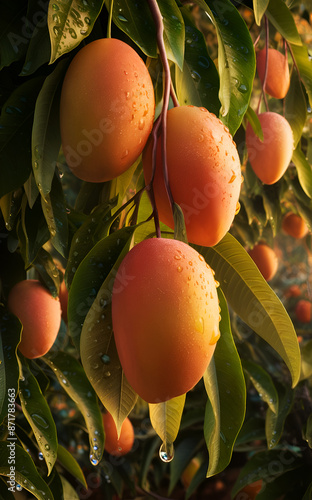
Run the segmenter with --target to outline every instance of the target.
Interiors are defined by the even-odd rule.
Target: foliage
[[[306,38],[299,7],[277,0],[240,3],[227,0],[168,1],[100,0],[31,0],[27,2],[4,0],[0,8],[0,210],[0,498],[11,499],[21,487],[37,499],[113,498],[167,495],[180,488],[180,475],[194,456],[200,457],[201,465],[187,490],[186,499],[201,488],[211,493],[219,477],[234,496],[244,485],[262,478],[263,486],[258,498],[311,499],[312,397],[311,325],[300,326],[293,312],[296,299],[285,294],[291,260],[299,268],[303,293],[311,300],[307,271],[311,257],[312,245],[311,234],[296,245],[296,261],[289,250],[294,240],[281,234],[281,216],[290,211],[299,214],[312,230],[312,116],[312,36]],[[243,179],[239,210],[226,237],[212,248],[195,247],[214,270],[220,284],[221,332],[213,360],[203,378],[191,392],[164,403],[150,405],[139,399],[123,375],[113,337],[111,314],[111,289],[120,262],[133,245],[156,234],[152,207],[144,187],[141,157],[128,171],[112,181],[95,184],[80,181],[69,171],[62,152],[59,122],[59,106],[62,81],[71,59],[85,44],[110,35],[131,45],[147,64],[154,86],[157,118],[163,111],[165,81],[151,6],[159,5],[164,27],[163,39],[173,88],[169,105],[173,107],[175,99],[182,105],[201,106],[218,115],[233,136],[240,155]],[[46,357],[26,361],[18,351],[22,324],[6,309],[9,290],[24,277],[39,278],[56,297],[64,278],[69,291],[68,323],[62,322],[57,340]],[[256,112],[269,109],[284,115],[292,127],[295,145],[291,162],[283,177],[273,185],[265,185],[256,177],[246,155],[245,130],[248,120],[261,140],[262,132]],[[268,44],[288,54],[292,82],[285,100],[278,100],[263,94],[256,72],[255,48]],[[104,451],[103,406],[113,415],[118,429],[129,414],[137,437],[133,449],[127,457],[112,457]],[[269,286],[246,251],[260,240],[273,247],[277,243],[281,248],[280,274]],[[161,236],[185,240],[185,227],[179,206],[175,206],[175,232],[160,223]],[[241,470],[234,486],[223,474],[233,466]]]

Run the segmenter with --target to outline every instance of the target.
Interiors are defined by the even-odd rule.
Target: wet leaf
[[[263,368],[259,365],[251,361],[246,360],[242,360],[242,365],[244,370],[248,375],[253,385],[259,394],[262,400],[266,402],[273,413],[276,414],[278,413],[278,394],[272,379],[268,372]]]
[[[16,350],[20,341],[22,326],[19,320],[14,316],[8,313],[2,305],[0,307],[0,329],[1,333],[0,340],[0,425],[8,413],[8,397],[15,399],[18,389],[19,367],[16,355]]]
[[[266,12],[266,14],[269,20],[280,34],[289,42],[293,44],[298,46],[303,45],[295,23],[292,13],[283,0],[270,0]]]
[[[209,465],[207,473],[207,478],[225,469],[230,462],[235,441],[245,418],[246,393],[245,382],[240,361],[232,335],[228,310],[226,302],[221,290],[218,290],[219,301],[221,309],[220,331],[221,335],[217,343],[213,359],[214,361],[214,367],[208,369],[204,377],[205,388],[209,399],[207,403],[204,427],[204,432],[209,454]]]
[[[291,77],[290,87],[286,96],[285,101],[285,117],[288,121],[292,129],[294,138],[294,148],[296,148],[299,142],[302,135],[303,129],[306,122],[307,112],[307,106],[305,94],[302,88],[301,80],[300,82],[297,71],[293,70]]]
[[[175,75],[177,95],[180,105],[190,105],[206,107],[209,111],[217,115],[219,114],[220,104],[218,95],[219,91],[219,76],[215,65],[209,55],[203,34],[195,27],[193,20],[189,12],[185,7],[181,9],[183,15],[186,33],[184,62],[182,70],[176,66],[175,71]]]
[[[41,279],[49,290],[53,297],[57,297],[59,295],[60,281],[60,274],[58,269],[50,253],[45,250],[46,249],[41,248],[38,253],[33,263],[34,267],[36,268],[40,275]]]
[[[69,52],[79,45],[91,32],[95,22],[103,7],[104,0],[99,0],[95,2],[86,2],[83,0],[54,0],[49,2],[48,15],[48,25],[51,44],[51,51],[50,64],[65,53]]]
[[[69,63],[65,60],[61,60],[57,65],[54,71],[46,78],[40,91],[36,102],[32,132],[32,166],[37,186],[40,192],[45,196],[50,192],[54,175],[57,160],[61,144],[59,121],[59,109],[60,89],[63,77]]]
[[[255,20],[257,25],[260,26],[261,22],[261,20],[266,10],[269,3],[269,0],[253,0],[253,5]]]
[[[21,485],[24,489],[28,491],[39,500],[53,500],[53,496],[46,482],[43,480],[30,456],[23,448],[16,444],[14,448],[15,450],[15,478],[17,483]],[[10,472],[9,458],[10,454],[10,450],[8,447],[6,442],[0,442],[0,475],[9,476]]]
[[[275,351],[279,354],[286,364],[291,374],[293,386],[298,383],[300,372],[300,351],[295,329],[282,303],[268,284],[244,248],[239,244],[235,238],[228,233],[216,246],[209,248],[201,247],[197,249],[205,258],[216,274],[216,278],[219,282],[227,300],[233,309],[243,320],[248,325],[261,337],[268,342]]]
[[[51,472],[57,457],[57,449],[58,445],[56,428],[54,420],[47,402],[41,391],[40,387],[36,379],[30,370],[28,364],[22,362],[22,377],[19,383],[19,395],[23,413],[30,425],[34,434],[40,450],[45,460],[48,470],[48,476]]]
[[[167,58],[177,64],[181,70],[183,66],[185,33],[183,17],[179,8],[174,0],[159,0],[157,2],[163,18],[164,28],[164,41],[166,50]]]
[[[104,449],[104,433],[102,417],[98,402],[97,397],[89,381],[81,364],[72,356],[64,352],[59,351],[58,353],[54,353],[48,354],[41,359],[52,369],[60,384],[70,397],[76,404],[83,416],[89,433],[90,453],[90,460],[93,465],[97,465],[101,459]]]

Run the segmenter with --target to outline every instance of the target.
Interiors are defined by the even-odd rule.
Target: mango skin
[[[284,98],[289,90],[290,82],[289,68],[287,58],[282,53],[275,49],[269,47],[268,52],[268,68],[265,88],[265,92],[271,96],[280,99]],[[266,50],[265,48],[257,52],[256,57],[257,72],[262,84],[264,82],[266,59]]]
[[[169,182],[174,200],[183,210],[188,241],[199,245],[212,246],[218,243],[229,229],[234,219],[241,186],[241,173],[240,162],[236,146],[228,130],[216,116],[205,109],[192,106],[180,106],[169,110],[167,117],[167,159]],[[161,149],[161,140],[159,137],[157,145],[156,172],[153,187],[160,220],[171,228],[174,226],[172,213],[164,182]],[[146,185],[150,182],[152,175],[152,140],[149,140],[142,157],[144,174]]]
[[[149,403],[162,402],[183,394],[193,388],[203,375],[212,357],[219,334],[219,307],[216,286],[212,270],[197,251],[181,241],[159,238],[144,240],[131,249],[121,263],[114,282],[112,297],[112,314],[113,328],[118,355],[127,380],[140,397]]]
[[[258,115],[259,120],[263,131],[263,141],[255,134],[249,122],[246,128],[246,144],[249,161],[257,177],[265,184],[271,185],[278,181],[284,174],[291,160],[293,152],[294,142],[292,130],[287,120],[282,116],[274,112],[265,112]]]
[[[68,165],[74,175],[85,181],[100,182],[111,180],[121,174],[131,166],[140,155],[151,131],[154,119],[155,105],[153,86],[149,73],[143,61],[131,47],[120,40],[111,38],[93,41],[81,49],[73,59],[66,73],[62,88],[60,106],[60,126],[63,151]]]
[[[276,254],[272,248],[265,244],[259,243],[254,246],[248,253],[254,261],[266,281],[270,281],[275,275],[277,271],[278,267],[278,259]]]
[[[130,452],[133,446],[135,437],[134,432],[133,426],[129,418],[127,416],[122,425],[119,438],[118,439],[116,426],[113,418],[111,414],[107,412],[103,414],[103,422],[105,434],[105,443],[104,447],[106,451],[110,454],[114,456],[121,456],[125,455]]]
[[[43,356],[49,351],[57,337],[61,322],[61,310],[59,298],[53,298],[47,289],[37,280],[24,280],[14,285],[10,292],[8,299],[8,308],[21,322],[23,326],[22,332],[21,341],[18,347],[21,353],[28,359],[34,359]]]

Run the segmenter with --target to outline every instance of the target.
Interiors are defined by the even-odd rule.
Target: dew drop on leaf
[[[172,461],[174,457],[174,450],[173,443],[167,442],[163,442],[161,446],[160,445],[159,454],[160,458],[163,462],[167,463]]]

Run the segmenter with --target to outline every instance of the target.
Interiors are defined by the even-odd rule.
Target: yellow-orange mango
[[[312,303],[309,301],[304,299],[300,299],[296,305],[295,309],[295,313],[296,317],[300,322],[305,323],[309,323],[311,320],[312,314]]]
[[[114,334],[119,358],[127,380],[140,397],[150,403],[162,402],[185,393],[196,385],[203,375],[212,357],[219,334],[219,307],[215,280],[211,269],[200,254],[190,246],[180,241],[161,238],[143,240],[132,248],[123,260],[118,270],[114,283],[112,297],[112,317]]]
[[[216,116],[205,109],[193,106],[180,106],[169,110],[167,117],[167,163],[170,188],[175,202],[180,205],[184,215],[188,241],[199,245],[212,246],[218,243],[229,229],[234,218],[241,186],[241,173],[240,162],[236,146],[228,130]],[[174,225],[171,207],[167,195],[164,180],[160,137],[157,143],[156,171],[153,187],[160,220],[173,229]],[[152,153],[153,141],[149,140],[143,154],[143,164],[144,174],[146,185],[150,182],[152,174]]]
[[[62,88],[60,107],[60,121],[62,145],[67,164],[75,175],[82,180],[93,182],[103,182],[116,177],[129,168],[140,155],[151,131],[153,123],[155,106],[153,87],[149,73],[142,59],[129,45],[117,39],[110,38],[93,41],[81,49],[73,59],[66,73]]]
[[[105,434],[105,443],[104,447],[106,451],[110,454],[114,456],[122,456],[130,452],[132,448],[134,441],[134,431],[133,426],[128,416],[124,421],[122,425],[119,438],[118,438],[116,426],[113,418],[111,414],[108,412],[103,414],[103,422]]]
[[[276,254],[272,248],[265,244],[257,244],[248,252],[251,257],[259,269],[264,278],[269,281],[274,277],[277,271],[278,267],[278,259]]]
[[[246,144],[249,161],[257,177],[265,184],[273,184],[279,180],[285,172],[291,160],[293,152],[293,135],[292,130],[287,120],[279,114],[274,112],[265,112],[258,115],[263,133],[263,141],[255,134],[249,122],[246,128]]]
[[[304,220],[298,215],[294,213],[289,212],[283,217],[282,224],[282,228],[285,233],[297,239],[300,239],[307,235],[308,231],[309,231],[307,226]]]
[[[59,298],[53,298],[47,289],[37,280],[24,280],[14,285],[10,292],[8,299],[8,308],[21,322],[23,326],[21,340],[19,347],[20,352],[27,358],[32,359],[40,357],[47,353],[52,346],[57,336],[60,327],[61,319],[61,310]]]
[[[277,50],[269,47],[268,52],[268,66],[265,90],[270,96],[281,99],[285,97],[288,91],[290,83],[289,67],[288,64],[287,57]],[[256,57],[257,70],[261,83],[263,84],[265,75],[266,57],[267,52],[265,48],[257,52]]]

